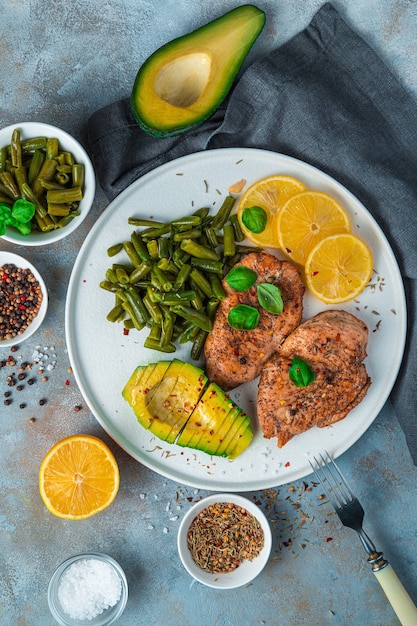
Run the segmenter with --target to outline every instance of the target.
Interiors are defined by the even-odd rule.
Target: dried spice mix
[[[260,554],[264,544],[264,533],[259,521],[245,509],[232,503],[222,503],[218,502],[207,507],[195,517],[189,528],[187,538],[188,547],[194,560],[199,567],[213,573],[225,573],[233,571],[246,559],[251,561]]]

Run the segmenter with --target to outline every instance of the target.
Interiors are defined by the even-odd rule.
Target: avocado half
[[[253,5],[247,4],[232,10],[221,17],[190,33],[166,44],[153,53],[140,68],[137,74],[132,92],[131,105],[136,121],[145,132],[155,137],[179,135],[199,125],[217,109],[228,93],[241,66],[256,39],[262,30],[265,23],[265,13]]]

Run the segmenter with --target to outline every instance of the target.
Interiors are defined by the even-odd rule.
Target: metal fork
[[[363,529],[364,510],[358,499],[354,495],[336,463],[326,451],[324,455],[319,453],[318,458],[313,456],[314,463],[309,461],[312,469],[343,525],[356,531],[368,556],[368,560],[376,577],[403,626],[417,626],[417,608],[395,573],[392,567],[383,556],[382,552],[377,551],[374,544]]]

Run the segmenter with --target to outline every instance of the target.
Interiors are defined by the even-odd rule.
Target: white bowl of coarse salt
[[[50,581],[48,589],[48,600],[50,611],[60,626],[108,626],[116,621],[124,611],[128,596],[128,587],[126,577],[120,565],[112,558],[106,554],[92,552],[73,556],[62,563],[55,571]]]

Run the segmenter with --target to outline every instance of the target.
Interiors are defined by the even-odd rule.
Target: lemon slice
[[[306,259],[311,251],[319,241],[331,235],[344,232],[350,232],[351,228],[349,215],[339,202],[332,196],[324,192],[311,190],[302,192],[289,199],[278,215],[277,222],[277,238],[281,249],[291,260],[304,267]]]
[[[305,277],[307,286],[313,295],[323,302],[330,304],[338,304],[355,298],[364,290],[372,275],[372,254],[366,243],[359,237],[350,233],[344,233],[328,237],[319,242],[308,255],[305,266]]]
[[[118,491],[120,479],[118,465],[112,453],[105,443],[98,438],[90,435],[73,435],[65,438],[55,444],[46,455],[42,462],[39,473],[39,487],[42,500],[49,511],[58,517],[66,519],[77,520],[88,518],[109,506],[116,496]]]
[[[260,247],[278,249],[280,246],[277,236],[276,219],[281,209],[288,199],[306,189],[303,183],[294,177],[283,175],[274,175],[259,180],[251,185],[243,194],[238,204],[237,213],[240,225],[245,236],[248,240]],[[267,220],[265,228],[261,232],[256,233],[249,229],[245,223],[244,210],[259,207],[265,211]]]

